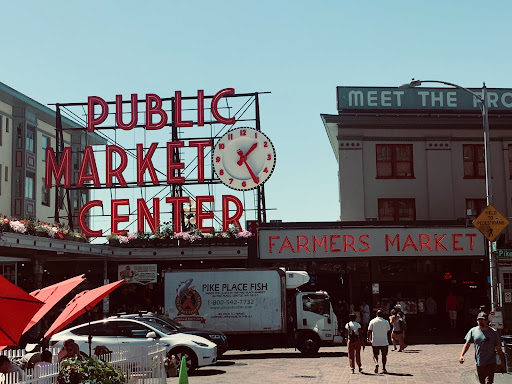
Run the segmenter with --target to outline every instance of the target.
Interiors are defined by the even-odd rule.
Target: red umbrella
[[[4,348],[2,346],[17,345],[25,327],[34,315],[42,307],[44,303],[30,295],[0,275],[0,305],[1,311],[0,322],[0,350]]]
[[[86,275],[82,274],[82,275],[74,277],[39,290],[34,291],[29,294],[45,303],[43,305],[30,321],[22,333],[26,332],[35,324],[54,306],[67,294],[84,280]]]
[[[89,311],[105,297],[125,282],[124,279],[90,290],[82,291],[73,298],[67,305],[63,311],[44,335],[45,338],[49,337],[59,331],[71,322],[86,312]]]

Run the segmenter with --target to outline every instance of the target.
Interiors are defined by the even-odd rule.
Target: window
[[[25,198],[30,199],[34,199],[34,176],[32,175],[27,175],[25,178]]]
[[[45,188],[45,178],[42,178],[42,205],[49,206],[50,206],[50,189]]]
[[[304,311],[312,312],[321,315],[330,314],[330,303],[328,299],[327,299],[325,295],[315,294],[310,294],[303,296],[302,301]]]
[[[9,120],[10,119],[6,118],[6,125],[5,123],[6,129],[6,133],[9,133]]]
[[[506,290],[512,290],[512,273],[503,273],[503,288]]]
[[[5,166],[5,181],[8,181],[8,166]],[[1,172],[0,174],[0,179],[1,177]]]
[[[486,208],[487,204],[486,199],[466,199],[466,217],[471,218],[475,218],[479,216],[482,211]]]
[[[377,178],[414,178],[413,161],[413,144],[376,144],[376,151]]]
[[[27,127],[26,138],[26,151],[34,152],[34,141],[35,131],[34,127],[30,126]]]
[[[509,178],[512,179],[512,144],[509,144],[508,149],[508,153],[509,171]]]
[[[116,337],[118,333],[116,322],[108,322],[106,323],[100,323],[88,325],[83,326],[72,331],[71,333],[82,336],[87,336],[90,334],[93,336]]]
[[[464,175],[465,178],[484,178],[485,176],[484,144],[464,144],[463,147]]]
[[[46,149],[47,147],[51,147],[51,138],[46,136],[42,136],[42,161],[46,161]]]
[[[141,338],[146,338],[147,333],[153,331],[145,326],[141,324],[133,322],[117,322],[118,332],[118,337]]]
[[[415,199],[401,199],[393,198],[391,199],[378,199],[378,210],[379,220],[388,221],[413,221],[416,219],[415,204]]]
[[[58,190],[58,205],[59,209],[63,209],[64,207],[64,202],[65,188],[61,186],[59,186],[57,192]]]

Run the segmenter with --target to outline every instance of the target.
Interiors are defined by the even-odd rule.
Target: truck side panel
[[[285,277],[283,272],[279,270],[190,270],[165,272],[165,311],[168,316],[187,326],[198,328],[212,328],[228,334],[233,333],[278,333],[285,332]]]

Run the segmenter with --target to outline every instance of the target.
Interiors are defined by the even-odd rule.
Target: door
[[[499,269],[500,270],[499,277],[499,286],[502,290],[497,294],[501,299],[502,308],[504,321],[504,328],[512,329],[512,267],[506,266],[508,267],[500,266]]]
[[[319,335],[322,340],[332,340],[334,336],[334,330],[335,322],[333,318],[333,314],[328,294],[318,293],[303,293],[298,295],[297,296],[297,315],[298,319],[297,324],[298,328],[303,330],[310,329],[315,331]]]
[[[155,339],[146,337],[148,333],[151,332],[155,333],[154,330],[148,327],[144,324],[140,322],[130,321],[115,321],[117,327],[119,348],[123,351],[128,352],[129,356],[136,356],[141,354],[136,351],[144,351],[143,347],[155,344]]]

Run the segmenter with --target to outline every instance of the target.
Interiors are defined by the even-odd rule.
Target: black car
[[[227,337],[222,332],[214,330],[194,328],[187,327],[173,320],[167,316],[148,312],[140,312],[137,314],[119,314],[118,317],[131,318],[140,318],[148,322],[155,322],[173,331],[181,333],[191,334],[203,337],[217,344],[217,356],[220,356],[227,351],[228,347]]]

